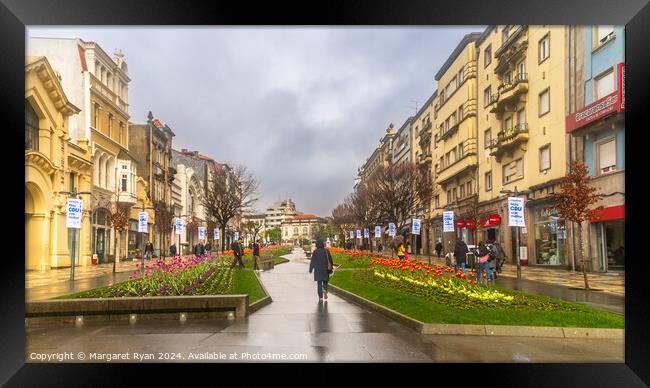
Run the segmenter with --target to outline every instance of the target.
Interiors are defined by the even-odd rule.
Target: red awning
[[[500,225],[501,221],[501,217],[497,214],[492,214],[492,215],[480,219],[480,227],[485,228]]]
[[[476,222],[473,220],[466,220],[466,228],[471,229],[475,229],[476,227]]]
[[[619,205],[607,207],[597,213],[597,219],[592,222],[601,222],[610,220],[625,219],[625,205]]]
[[[456,225],[459,228],[464,228],[465,226],[465,221],[463,220],[457,220]]]

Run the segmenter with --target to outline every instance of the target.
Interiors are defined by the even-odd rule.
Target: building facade
[[[81,228],[77,231],[66,227],[66,202],[72,192],[90,192],[92,183],[92,169],[93,165],[89,143],[85,138],[73,144],[69,131],[69,119],[80,112],[80,109],[70,102],[63,88],[60,73],[53,69],[46,57],[27,57],[25,68],[26,83],[25,98],[25,266],[26,270],[44,270],[70,266],[74,242],[75,260],[76,265],[90,265],[91,252],[89,243],[91,231],[90,222],[90,212],[88,208],[89,195],[78,195],[84,202]]]
[[[265,235],[266,229],[266,213],[254,213],[252,214],[244,214],[242,217],[241,223],[244,235],[244,244],[247,245],[255,241],[259,241],[263,240]]]
[[[289,199],[282,201],[275,202],[272,206],[266,209],[265,214],[265,225],[268,230],[275,228],[280,228],[283,222],[290,219],[297,214],[295,203],[289,198]]]
[[[281,225],[282,235],[282,244],[286,244],[301,245],[304,240],[309,240],[313,239],[317,228],[324,227],[327,223],[325,219],[311,214],[297,214],[291,218],[283,221]]]
[[[602,26],[573,26],[567,30],[568,43],[566,57],[570,59],[566,64],[566,129],[569,145],[568,158],[586,163],[591,177],[591,184],[605,195],[598,205],[605,207],[593,223],[584,222],[583,229],[584,253],[588,259],[589,269],[595,271],[623,271],[625,267],[625,110],[624,92],[625,66],[625,27],[600,25]],[[572,255],[579,248],[575,225],[570,225]]]

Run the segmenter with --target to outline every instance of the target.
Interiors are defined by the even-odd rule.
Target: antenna
[[[417,114],[418,110],[418,103],[421,101],[415,100],[411,100],[409,101],[415,103],[415,114]]]

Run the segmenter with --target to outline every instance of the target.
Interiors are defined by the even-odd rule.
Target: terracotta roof
[[[300,214],[293,217],[296,219],[305,219],[320,218],[312,214]]]
[[[81,65],[83,70],[86,71],[88,71],[88,69],[85,57],[85,51],[82,47],[78,45],[78,50],[80,58]]]

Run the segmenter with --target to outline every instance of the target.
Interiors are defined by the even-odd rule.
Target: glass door
[[[606,240],[604,236],[604,227],[603,223],[597,223],[595,227],[596,231],[597,250],[599,267],[599,271],[607,271]]]
[[[104,257],[105,249],[104,245],[105,241],[105,229],[99,228],[97,230],[95,248],[96,248],[95,253],[97,254],[99,263],[103,263],[104,261]]]

